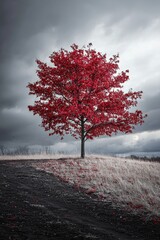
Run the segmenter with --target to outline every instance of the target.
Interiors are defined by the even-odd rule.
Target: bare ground
[[[28,161],[8,161],[0,161],[0,239],[7,240],[30,240],[67,239],[69,240],[74,239],[80,240],[81,239],[118,240],[160,240],[160,225],[152,222],[146,222],[142,220],[140,216],[134,216],[119,209],[113,209],[112,204],[97,201],[91,197],[58,180],[54,175],[42,171],[38,171],[29,165],[36,160]]]

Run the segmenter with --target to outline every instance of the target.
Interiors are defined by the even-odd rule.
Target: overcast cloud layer
[[[78,143],[70,142],[74,140],[67,135],[61,143],[58,136],[49,137],[47,133],[39,126],[40,122],[40,118],[34,116],[28,111],[27,106],[33,102],[34,98],[28,95],[28,90],[26,86],[29,82],[37,80],[35,59],[39,59],[48,63],[48,58],[52,52],[58,50],[62,47],[68,49],[73,42],[81,46],[86,45],[91,41],[96,50],[106,53],[110,57],[114,54],[120,53],[120,64],[121,70],[130,69],[130,81],[125,85],[124,89],[132,88],[136,90],[143,90],[143,97],[139,104],[139,108],[149,115],[144,125],[136,128],[133,134],[114,137],[97,139],[87,144],[88,151],[93,152],[101,153],[137,151],[160,151],[160,29],[160,0],[137,0],[133,1],[123,0],[114,0],[110,1],[106,0],[45,0],[0,0],[0,52],[1,56],[0,73],[0,144],[5,146],[32,145],[54,145],[58,148],[66,149],[76,147]]]

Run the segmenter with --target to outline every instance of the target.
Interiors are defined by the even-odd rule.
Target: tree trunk
[[[84,160],[85,154],[85,140],[84,137],[85,139],[84,135],[85,131],[84,130],[84,118],[82,115],[81,120],[81,158],[83,158]]]

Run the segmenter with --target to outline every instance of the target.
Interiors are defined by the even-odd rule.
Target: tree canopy
[[[92,44],[90,44],[86,47],[80,48],[75,44],[73,44],[70,51],[63,49],[60,50],[51,54],[50,59],[52,66],[50,66],[40,60],[36,60],[38,67],[37,73],[38,79],[36,82],[27,84],[30,90],[29,94],[32,94],[38,97],[33,106],[29,106],[29,110],[38,115],[42,118],[42,125],[46,131],[49,131],[49,135],[58,134],[63,137],[66,134],[70,134],[77,139],[81,138],[81,157],[83,158],[85,154],[84,144],[87,139],[92,139],[101,135],[106,135],[110,136],[119,131],[125,133],[131,133],[135,125],[144,123],[144,116],[141,110],[133,108],[137,106],[138,100],[142,95],[142,91],[135,91],[129,90],[126,94],[123,90],[123,83],[129,80],[128,71],[120,71],[119,66],[119,56],[115,55],[108,59],[106,54],[103,54],[92,49]]]

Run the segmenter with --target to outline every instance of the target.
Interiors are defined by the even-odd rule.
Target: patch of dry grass
[[[156,216],[160,217],[160,164],[153,162],[147,162],[128,159],[115,158],[111,157],[88,157],[85,159],[77,159],[79,158],[71,159],[70,158],[63,160],[50,160],[42,163],[38,163],[31,165],[38,169],[46,171],[52,173],[58,177],[62,180],[71,184],[75,187],[84,191],[89,194],[96,194],[100,200],[112,202],[113,205],[129,209],[136,214],[141,213],[145,214],[147,217]]]
[[[0,161],[5,160],[43,160],[58,159],[64,157],[62,158],[67,157],[63,155],[65,154],[30,154],[26,155],[20,154],[18,155],[0,155]],[[73,156],[74,155],[67,155],[68,159],[69,158],[77,157],[77,155]]]

